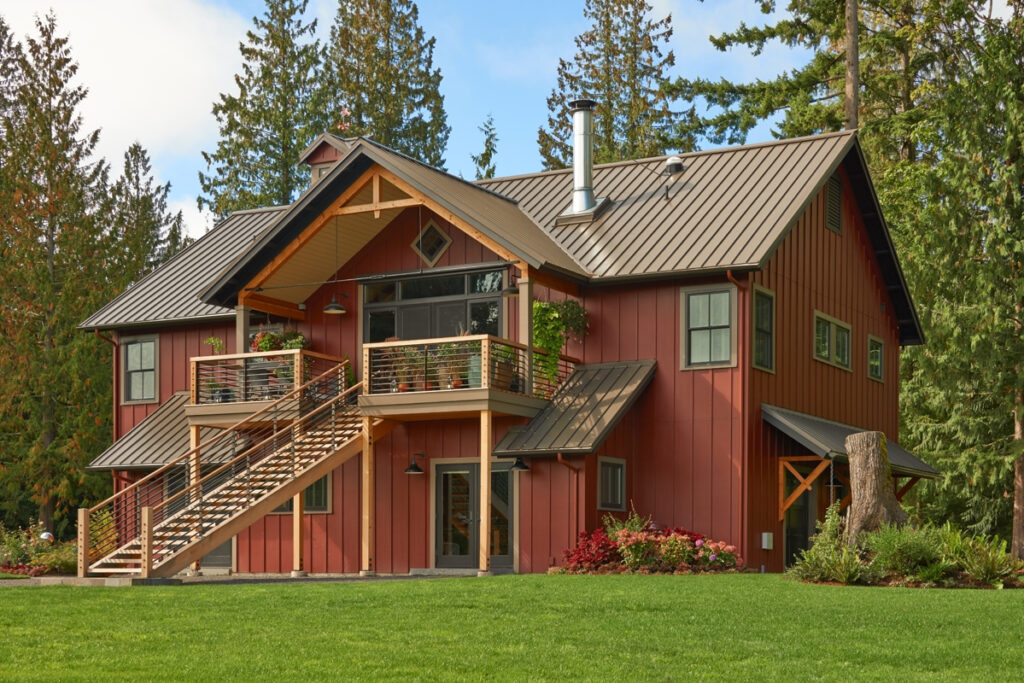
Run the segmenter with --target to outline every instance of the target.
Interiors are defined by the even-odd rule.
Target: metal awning
[[[831,459],[837,462],[847,462],[847,454],[845,450],[845,438],[851,434],[870,430],[859,428],[810,415],[765,404],[761,404],[762,414],[764,420],[821,458]],[[892,471],[895,475],[930,478],[937,478],[941,474],[930,466],[892,441],[887,439],[887,453]]]
[[[91,462],[87,469],[94,470],[148,470],[158,468],[189,452],[190,448],[188,424],[184,409],[191,396],[187,390],[173,394],[169,399]],[[215,444],[201,454],[201,462],[219,464],[232,459],[231,441],[222,439],[223,445]],[[220,430],[204,426],[200,431],[200,442],[206,442]]]
[[[656,360],[639,360],[580,365],[557,390],[546,407],[526,425],[511,428],[496,446],[492,454],[499,457],[570,455],[583,455],[595,452],[623,416],[647,387],[653,377],[656,364]]]

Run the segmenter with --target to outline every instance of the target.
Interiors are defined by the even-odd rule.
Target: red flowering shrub
[[[564,560],[569,571],[577,573],[592,572],[607,565],[618,564],[621,560],[617,545],[607,535],[604,528],[599,528],[591,533],[581,532],[576,546],[572,549],[564,551]]]

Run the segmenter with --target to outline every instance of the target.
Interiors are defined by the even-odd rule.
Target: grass
[[[778,576],[748,574],[713,576],[521,576],[366,583],[265,584],[119,588],[29,587],[0,588],[0,680],[65,679],[188,679],[531,679],[676,680],[687,679],[950,679],[1019,680],[1024,642],[1024,591],[887,589],[800,584]]]
[[[23,579],[30,578],[26,575],[20,574],[14,574],[0,571],[0,579]]]

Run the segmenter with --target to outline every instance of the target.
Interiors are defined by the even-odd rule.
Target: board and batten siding
[[[751,281],[775,293],[775,374],[743,365],[750,374],[748,437],[750,445],[744,465],[748,484],[748,524],[746,560],[749,566],[781,572],[783,559],[783,526],[778,520],[778,455],[807,455],[805,450],[762,420],[760,405],[765,403],[861,427],[883,431],[892,440],[898,439],[898,332],[893,307],[870,246],[865,227],[844,172],[840,170],[842,181],[842,235],[825,228],[826,199],[824,190],[815,197],[762,271],[751,274]],[[850,371],[816,360],[813,352],[815,310],[846,323],[851,329]],[[884,341],[883,383],[867,376],[867,347],[869,334]],[[774,552],[760,551],[761,532],[774,532]]]

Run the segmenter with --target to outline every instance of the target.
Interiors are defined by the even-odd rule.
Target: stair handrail
[[[344,379],[344,368],[351,362],[346,359],[315,378],[298,387],[291,392],[270,403],[259,410],[222,431],[156,470],[94,506],[88,509],[88,515],[92,513],[122,497],[126,496],[130,492],[169,470],[184,463],[191,456],[204,450],[208,450],[210,446],[237,430],[247,423],[254,422],[257,417],[277,408],[282,403],[292,400],[311,385],[325,379],[333,372],[339,372]]]
[[[197,480],[171,496],[151,506],[155,519],[158,512],[180,498],[198,488],[199,492],[199,499],[203,498],[202,485],[249,456],[252,452],[265,446],[270,442],[278,438],[279,434],[276,433],[254,444],[231,460],[223,464],[216,469],[203,475]],[[351,387],[333,397],[307,413],[290,425],[287,431],[292,433],[295,427],[311,420],[315,416],[339,401],[345,400],[353,393],[363,388],[363,382],[358,382]],[[290,437],[282,446],[295,439]]]

